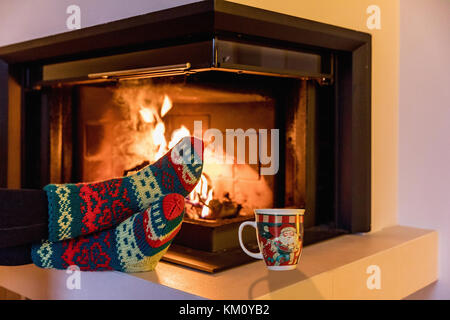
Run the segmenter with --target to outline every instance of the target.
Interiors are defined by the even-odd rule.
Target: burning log
[[[127,176],[133,174],[142,169],[151,163],[150,162],[146,160],[141,163],[142,164],[137,165],[134,167],[130,169],[127,169],[123,171],[123,176]]]
[[[224,201],[222,202],[216,199],[212,199],[208,206],[211,210],[211,214],[203,218],[208,219],[218,219],[231,218],[236,217],[239,213],[242,207],[240,204],[236,204],[236,203],[230,200],[231,201]]]
[[[200,200],[203,206],[209,207],[209,211],[208,215],[201,217],[204,219],[212,220],[219,219],[232,218],[237,216],[241,210],[242,206],[231,200],[229,193],[226,193],[223,200],[221,201],[217,199],[213,199],[207,204],[202,200]]]

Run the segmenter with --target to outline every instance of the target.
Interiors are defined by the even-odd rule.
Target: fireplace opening
[[[77,138],[79,149],[77,153],[78,172],[74,172],[75,181],[95,181],[132,173],[149,163],[153,163],[163,155],[183,137],[194,135],[194,124],[197,123],[200,127],[202,137],[206,145],[203,172],[200,182],[187,200],[187,217],[191,219],[202,219],[206,220],[232,218],[241,215],[252,215],[255,208],[269,208],[274,206],[274,195],[275,185],[274,176],[260,174],[260,162],[249,164],[249,156],[254,157],[249,148],[249,142],[245,146],[246,163],[238,164],[236,160],[237,148],[233,148],[233,154],[229,155],[226,150],[226,143],[232,136],[226,131],[240,129],[249,133],[247,139],[258,140],[257,131],[261,128],[271,130],[276,128],[275,118],[276,110],[275,101],[270,91],[257,90],[247,86],[223,88],[219,85],[213,86],[209,83],[202,84],[196,79],[188,79],[183,76],[179,79],[175,78],[165,79],[159,83],[155,80],[124,81],[110,86],[79,86],[79,96]],[[214,150],[208,146],[211,138],[206,136],[208,128],[219,131],[224,137],[220,150]],[[268,140],[270,150],[270,134]]]

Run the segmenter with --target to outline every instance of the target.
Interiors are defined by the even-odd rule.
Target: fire
[[[164,123],[162,119],[172,107],[172,102],[170,98],[166,94],[161,109],[161,114],[159,115],[156,110],[141,107],[140,112],[141,117],[144,122],[151,124],[157,122],[152,132],[152,138],[154,146],[159,149],[156,152],[154,159],[158,159],[164,155],[168,150],[167,146],[168,146],[165,136],[165,131],[166,131]]]
[[[213,188],[211,188],[208,193],[206,200],[205,199],[205,204],[202,209],[201,216],[203,218],[207,217],[210,213],[210,208],[208,206],[210,202],[213,198]]]
[[[165,127],[163,122],[159,122],[154,129],[154,130],[152,134],[154,144],[159,147],[155,157],[158,159],[164,155],[167,151],[167,143],[164,135],[165,131]]]
[[[155,122],[155,118],[153,113],[150,109],[142,107],[141,108],[139,112],[141,116],[143,121],[146,123],[153,123]]]
[[[190,136],[191,134],[189,130],[184,126],[182,124],[181,128],[174,130],[171,137],[171,141],[169,143],[169,149],[176,145],[183,137]]]
[[[213,194],[214,190],[211,184],[208,180],[206,174],[202,174],[199,182],[196,186],[194,190],[189,194],[188,199],[191,204],[202,204],[201,217],[204,218],[210,215],[211,211],[209,207],[207,206],[213,198]]]
[[[170,98],[166,95],[165,94],[163,104],[161,108],[161,117],[164,117],[172,108],[172,102]]]
[[[143,122],[154,125],[151,133],[153,145],[157,149],[153,159],[149,160],[155,160],[161,157],[170,149],[174,146],[184,137],[191,135],[190,131],[183,125],[179,128],[173,131],[171,135],[171,139],[168,144],[165,137],[166,129],[163,119],[166,114],[172,109],[172,100],[165,94],[159,115],[155,109],[146,108],[141,106],[139,113]],[[199,182],[193,191],[189,194],[188,199],[191,204],[202,206],[201,217],[204,218],[210,215],[211,209],[207,206],[213,198],[213,188],[210,181],[209,182],[205,174],[202,174]]]

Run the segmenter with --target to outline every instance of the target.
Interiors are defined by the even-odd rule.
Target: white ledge
[[[41,269],[33,265],[13,267],[0,267],[0,285],[30,299],[219,299],[370,299],[374,298],[391,299],[401,299],[437,280],[437,251],[438,239],[436,231],[400,226],[393,226],[374,233],[347,235],[306,247],[296,270],[290,271],[268,271],[261,260],[215,274],[209,274],[161,261],[154,272],[127,274],[116,272],[81,272],[81,290],[69,290],[66,286],[68,275],[65,271]],[[370,264],[380,267],[381,288],[370,290],[367,286],[367,268]]]

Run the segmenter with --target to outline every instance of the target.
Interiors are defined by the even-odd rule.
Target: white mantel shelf
[[[437,280],[437,257],[438,236],[436,231],[400,226],[393,226],[374,233],[347,235],[306,247],[296,270],[280,272],[267,270],[261,260],[215,274],[209,274],[161,261],[154,272],[128,274],[117,272],[81,272],[81,290],[69,290],[66,286],[67,279],[70,275],[60,270],[45,270],[32,265],[13,267],[0,267],[0,285],[30,299],[379,299],[400,299],[416,291]],[[381,289],[367,289],[367,268],[372,265],[379,266],[381,281]]]

